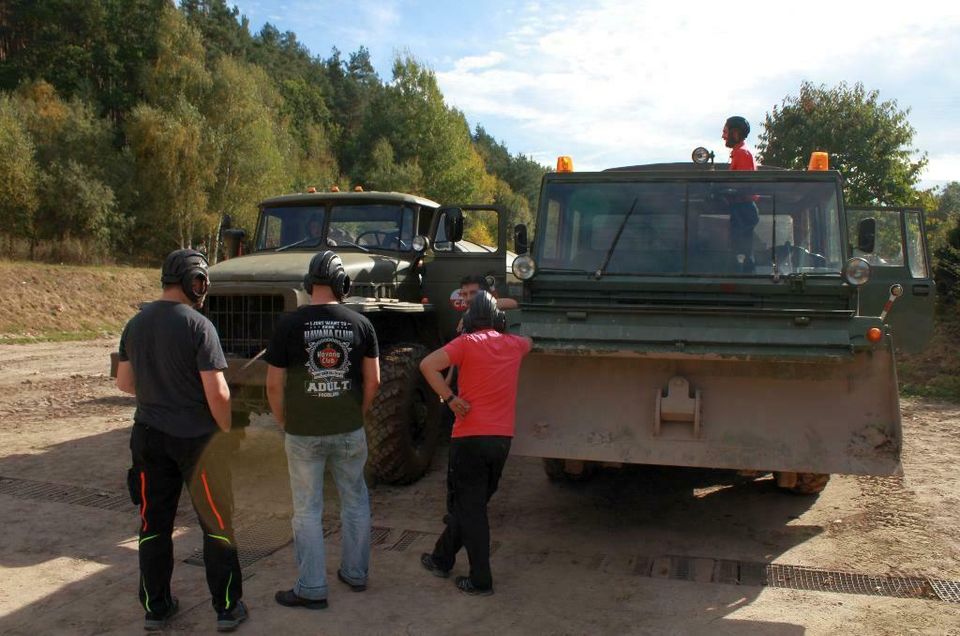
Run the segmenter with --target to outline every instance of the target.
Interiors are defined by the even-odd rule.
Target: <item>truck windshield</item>
[[[358,247],[366,249],[410,250],[414,231],[414,211],[408,206],[388,203],[374,204],[359,204],[271,207],[263,207],[259,221],[256,246],[258,250],[266,250],[327,247]]]
[[[800,273],[835,274],[841,271],[842,252],[837,189],[833,183],[803,181],[770,183],[718,179],[710,182],[605,182],[595,183],[555,182],[547,184],[536,243],[538,269],[558,269],[613,274],[766,275]]]

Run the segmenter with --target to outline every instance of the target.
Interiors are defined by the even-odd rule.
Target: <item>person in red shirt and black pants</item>
[[[754,267],[753,252],[753,230],[759,220],[756,194],[736,195],[730,201],[730,234],[731,246],[736,259],[736,267],[739,272],[751,273]],[[753,154],[743,146],[751,129],[746,119],[740,116],[731,116],[725,123],[722,134],[726,146],[731,149],[730,158],[730,171],[753,171],[757,169]]]
[[[433,551],[421,555],[421,565],[436,576],[448,577],[461,547],[466,547],[471,575],[455,577],[457,589],[469,595],[488,595],[494,593],[490,568],[490,533],[487,512],[487,503],[496,490],[508,455],[514,431],[517,383],[521,361],[532,349],[531,339],[506,333],[506,316],[497,306],[497,300],[486,291],[479,291],[472,301],[463,318],[464,334],[425,357],[420,366],[425,378],[456,415],[450,448],[447,482],[447,513],[444,518],[445,528]],[[459,367],[459,395],[454,393],[445,381],[442,371],[452,365]]]

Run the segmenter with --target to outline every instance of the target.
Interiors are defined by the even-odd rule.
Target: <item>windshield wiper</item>
[[[327,245],[330,247],[345,246],[354,247],[359,249],[366,253],[370,253],[369,249],[347,240],[339,240],[327,238]]]
[[[322,238],[319,237],[307,237],[305,238],[286,245],[279,247],[273,251],[278,252],[284,251],[291,248],[304,245],[311,247],[318,245]],[[312,241],[317,241],[309,246],[305,244]]]
[[[634,199],[629,211],[626,214],[606,254],[605,259],[602,265],[595,273],[595,277],[599,280],[605,272],[606,269],[616,248],[625,226],[635,209],[638,202],[638,197]]]

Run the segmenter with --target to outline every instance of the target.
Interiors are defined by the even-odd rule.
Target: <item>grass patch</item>
[[[114,266],[87,266],[55,265],[18,261],[0,261],[0,343],[18,343],[83,340],[118,334],[127,320],[136,313],[141,303],[159,297],[159,270]]]
[[[942,305],[939,310],[935,323],[933,336],[927,348],[919,354],[902,355],[898,363],[898,371],[901,392],[907,395],[960,401],[960,308],[956,305]]]

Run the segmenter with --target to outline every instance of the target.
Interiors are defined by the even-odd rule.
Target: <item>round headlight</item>
[[[534,260],[530,256],[522,255],[515,258],[511,269],[516,277],[522,280],[529,280],[535,274],[536,268]]]
[[[425,251],[428,245],[428,240],[425,236],[417,235],[412,240],[412,246],[415,252],[421,252]]]
[[[843,274],[846,281],[853,286],[861,286],[869,281],[871,268],[869,264],[863,257],[853,257],[846,262]]]
[[[713,161],[714,157],[714,153],[709,151],[704,147],[698,147],[693,150],[691,157],[694,163],[700,165],[706,164],[709,161]]]

